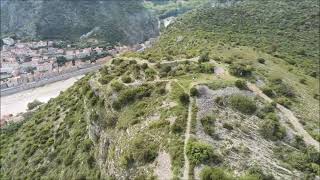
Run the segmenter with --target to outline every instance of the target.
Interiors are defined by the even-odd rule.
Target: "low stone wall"
[[[59,81],[68,79],[75,76],[81,75],[98,70],[99,69],[104,65],[102,64],[94,64],[94,65],[81,69],[75,70],[61,74],[58,75],[54,77],[46,78],[42,79],[38,81],[32,82],[25,84],[9,88],[3,89],[1,89],[1,96],[6,96],[20,92],[26,90],[42,86]]]

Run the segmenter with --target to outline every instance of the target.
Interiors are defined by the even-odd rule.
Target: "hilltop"
[[[25,114],[25,120],[5,127],[1,132],[1,178],[21,178],[108,179],[206,179],[252,179],[256,180],[273,179],[313,179],[320,175],[319,168],[319,134],[317,130],[317,119],[319,119],[319,83],[316,78],[318,73],[310,75],[303,70],[312,69],[317,63],[313,57],[319,56],[314,48],[317,23],[313,15],[318,13],[315,1],[305,0],[295,3],[286,0],[276,2],[252,0],[226,6],[202,7],[184,15],[169,26],[153,46],[141,53],[129,53],[113,59],[98,72],[87,75],[70,88],[34,111]],[[274,17],[266,12],[280,13],[279,9],[290,8],[294,9],[307,8],[302,15],[311,18],[303,18],[314,22],[308,31],[298,31],[292,34],[304,33],[302,37],[311,41],[304,45],[305,56],[294,51],[303,47],[298,44],[303,40],[277,36],[291,45],[289,49],[285,44],[279,43],[275,51],[268,51],[275,27],[267,26],[279,22],[281,13]],[[239,26],[233,18],[244,12],[243,22],[248,26]],[[250,21],[252,17],[269,23],[263,28]],[[258,47],[253,41],[257,37],[256,32],[258,28],[263,40]],[[293,25],[282,30],[290,32]],[[295,11],[284,11],[299,16]],[[295,17],[289,24],[300,19]],[[298,63],[288,63],[289,59]],[[305,61],[298,57],[305,57]]]

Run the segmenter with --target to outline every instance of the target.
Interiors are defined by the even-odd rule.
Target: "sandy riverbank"
[[[14,94],[7,96],[1,97],[1,117],[5,115],[11,114],[15,115],[21,112],[26,112],[27,106],[28,103],[31,102],[36,99],[42,102],[47,102],[52,98],[56,97],[59,95],[60,91],[64,91],[74,84],[79,79],[85,75],[78,75],[80,76],[73,77],[66,80],[56,82],[40,87],[24,91]]]

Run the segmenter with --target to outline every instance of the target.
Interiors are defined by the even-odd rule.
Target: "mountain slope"
[[[6,179],[14,177],[24,179],[48,178],[73,179],[169,179],[248,179],[260,180],[269,179],[314,179],[320,176],[319,168],[320,163],[319,149],[307,140],[317,138],[317,123],[319,109],[317,97],[313,95],[318,89],[319,84],[315,78],[305,75],[299,68],[287,63],[285,58],[260,50],[255,47],[222,40],[229,34],[221,31],[217,37],[215,32],[205,30],[215,25],[201,22],[211,22],[212,16],[206,16],[216,11],[224,13],[240,7],[247,8],[254,4],[264,6],[265,1],[248,1],[247,4],[237,4],[230,6],[200,9],[184,16],[173,24],[160,38],[154,46],[142,53],[126,54],[133,57],[120,57],[112,60],[98,72],[88,75],[66,91],[61,93],[59,97],[50,101],[25,117],[25,121],[7,126],[1,130],[1,178]],[[228,29],[230,24],[224,24],[222,28]],[[293,2],[282,0],[280,4]],[[296,121],[292,123],[292,116]],[[301,127],[307,130],[302,132]],[[305,138],[308,133],[312,135]]]
[[[308,74],[315,76],[319,75],[318,68],[319,46],[319,4],[314,0],[306,0],[297,2],[293,1],[274,1],[270,0],[261,2],[257,0],[251,0],[238,3],[234,6],[222,5],[212,3],[213,8],[209,4],[203,8],[190,13],[178,21],[180,22],[172,25],[162,37],[156,48],[152,48],[151,54],[156,58],[168,55],[181,55],[192,56],[199,55],[199,51],[204,50],[211,52],[210,45],[219,43],[223,43],[254,47],[262,51],[283,59],[289,63],[299,67],[305,69]],[[175,39],[180,34],[182,38]]]
[[[57,39],[78,41],[82,35],[92,32],[90,38],[94,38],[112,44],[119,42],[124,43],[139,43],[144,41],[158,34],[158,25],[156,19],[152,17],[142,5],[141,1],[128,2],[118,1],[100,1],[96,0],[92,1],[70,1],[60,0],[46,1],[30,0],[24,1],[16,0],[12,1],[5,0],[1,2],[1,36],[16,34],[20,38],[43,39]]]

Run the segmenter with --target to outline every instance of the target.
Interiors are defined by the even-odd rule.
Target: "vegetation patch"
[[[27,104],[28,110],[32,110],[41,105],[42,104],[44,104],[38,100],[34,100],[34,101]]]
[[[221,162],[221,157],[215,153],[212,146],[196,140],[194,139],[190,139],[187,145],[187,155],[191,164],[193,165],[197,165],[204,164],[212,162],[219,163]]]
[[[216,120],[214,116],[207,116],[203,118],[200,121],[204,129],[204,132],[209,135],[212,136],[214,135],[215,131],[215,120]]]
[[[234,95],[229,98],[229,102],[232,108],[233,108],[245,114],[253,114],[257,109],[256,103],[251,99],[248,97],[241,95]]]

